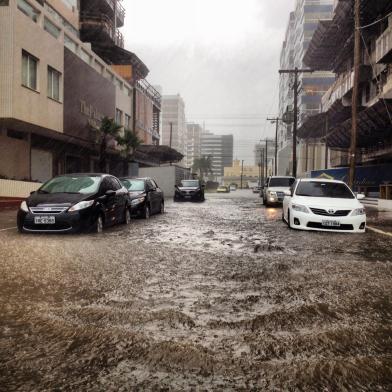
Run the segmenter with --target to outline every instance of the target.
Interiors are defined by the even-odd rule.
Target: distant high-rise
[[[186,140],[186,130],[185,107],[185,103],[181,96],[179,94],[175,95],[162,95],[162,102],[161,112],[162,120],[162,134],[161,145],[169,145],[185,156],[186,152],[185,144]]]
[[[201,125],[196,123],[187,123],[186,147],[186,163],[185,161],[187,167],[192,168],[193,165],[196,159],[200,158],[201,154],[201,137],[203,129]]]
[[[334,0],[324,0],[316,2],[312,0],[297,0],[296,3],[295,11],[290,13],[285,39],[282,47],[280,59],[280,69],[308,68],[303,64],[303,59],[313,34],[317,27],[319,20],[330,19],[333,11]],[[323,95],[334,81],[334,75],[329,72],[313,72],[315,73],[300,74],[299,78],[300,80],[301,88],[298,99],[298,106],[299,114],[298,125],[300,126],[307,116],[315,114],[319,112],[321,107],[321,99]],[[288,125],[282,123],[279,130],[278,137],[278,173],[282,175],[291,173],[292,167],[292,124]],[[293,90],[292,86],[293,80],[292,76],[288,74],[282,74],[280,77],[279,96],[279,117],[282,118],[285,112],[293,110]],[[298,174],[303,174],[306,167],[303,149],[298,148]],[[320,148],[320,152],[324,150]]]
[[[212,160],[212,175],[215,177],[222,177],[224,174],[224,167],[231,167],[233,162],[233,135],[216,135],[210,132],[206,132],[202,134],[201,141],[201,156],[204,157],[210,156]]]

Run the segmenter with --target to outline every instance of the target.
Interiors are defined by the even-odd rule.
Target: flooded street
[[[364,235],[301,232],[290,230],[281,220],[281,209],[262,207],[259,196],[247,191],[237,191],[226,195],[208,194],[206,203],[167,203],[165,214],[153,216],[148,222],[137,218],[128,226],[118,226],[99,235],[20,235],[15,231],[3,231],[0,237],[0,391],[126,391],[130,390],[309,391],[392,391],[392,239],[369,232]]]

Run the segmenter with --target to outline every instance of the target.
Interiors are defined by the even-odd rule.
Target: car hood
[[[289,191],[290,189],[290,187],[269,187],[268,186],[267,191],[278,192],[282,192]]]
[[[49,194],[39,193],[35,192],[27,198],[26,202],[29,207],[33,207],[50,204],[69,206],[85,200],[89,200],[93,199],[95,195],[88,194],[84,194],[58,193]]]
[[[131,191],[130,190],[129,195],[132,200],[137,198],[141,196],[146,196],[144,191]]]
[[[309,197],[303,196],[295,196],[292,201],[299,204],[305,205],[309,207],[320,208],[325,209],[325,208],[348,209],[362,208],[364,206],[356,199],[332,198]]]
[[[182,191],[197,190],[200,188],[198,187],[178,187],[179,190]]]

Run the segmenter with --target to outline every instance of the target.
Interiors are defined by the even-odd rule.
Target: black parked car
[[[131,218],[130,211],[130,200],[128,192],[116,177],[105,174],[68,174],[55,177],[44,184],[36,191],[32,193],[21,205],[17,217],[17,224],[19,232],[75,232],[84,231],[101,232],[104,227],[119,223],[129,223]]]
[[[137,215],[147,219],[154,213],[164,213],[164,196],[163,192],[152,178],[121,178],[121,181],[124,187],[128,190],[131,201],[131,211],[133,215]]]
[[[183,201],[187,200],[194,201],[205,201],[204,190],[204,184],[199,180],[182,180],[180,185],[175,187],[174,201]]]

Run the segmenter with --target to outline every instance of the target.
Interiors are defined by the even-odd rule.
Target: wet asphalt
[[[180,391],[184,390],[245,391],[392,391],[392,239],[375,233],[357,234],[302,232],[291,230],[281,221],[281,209],[263,207],[258,196],[244,190],[221,195],[209,194],[205,203],[167,203],[165,214],[153,216],[147,221],[136,219],[128,226],[117,226],[97,235],[20,235],[14,230],[0,231],[0,391],[132,391],[149,390]]]

